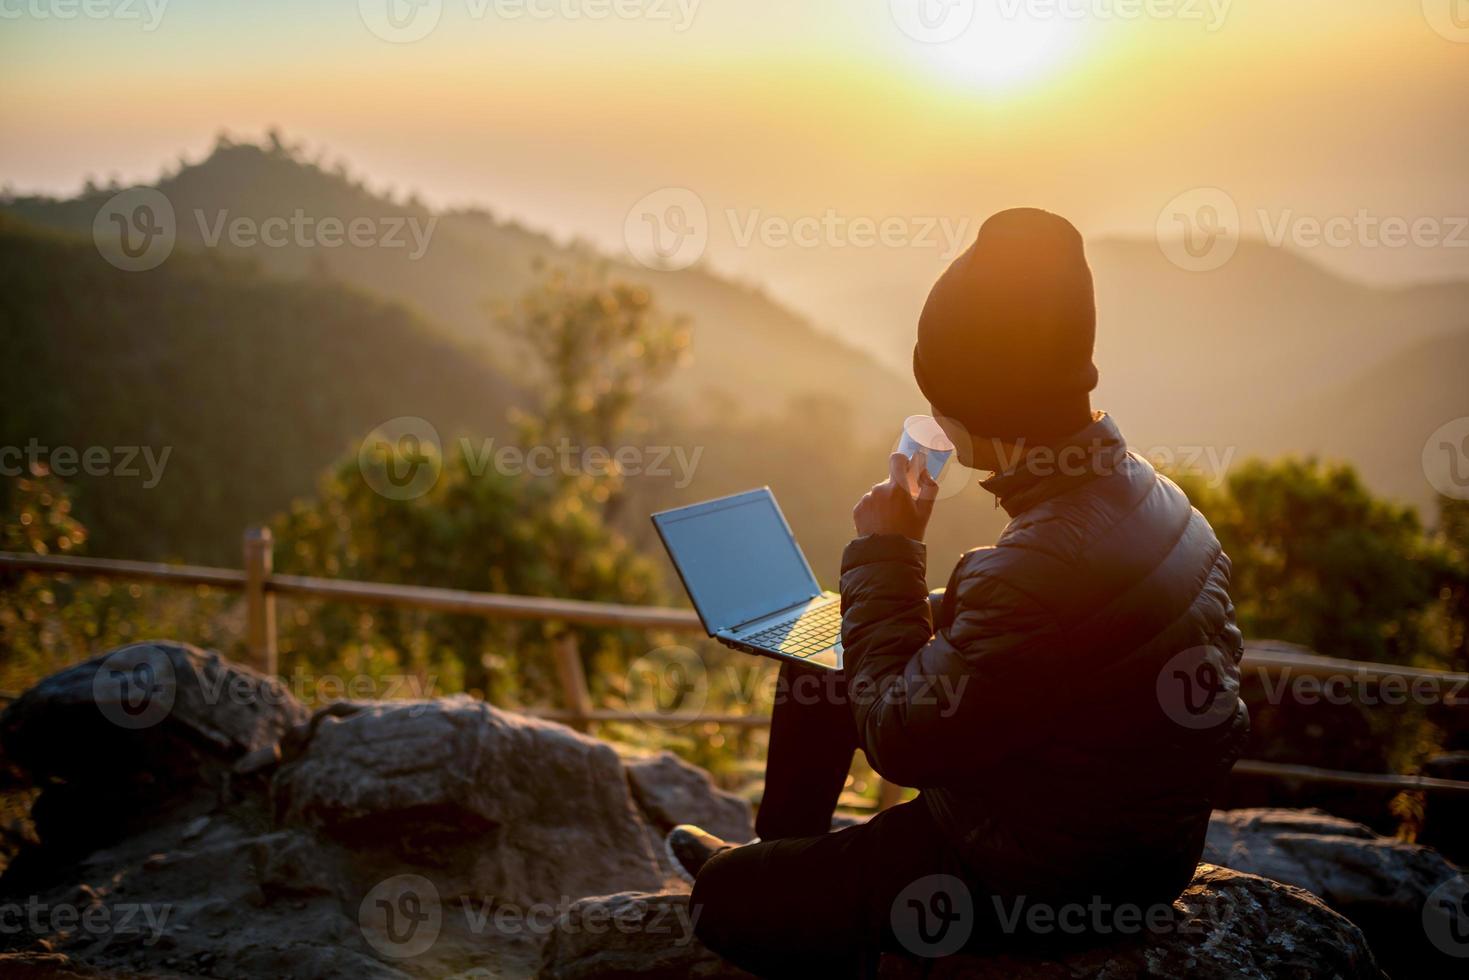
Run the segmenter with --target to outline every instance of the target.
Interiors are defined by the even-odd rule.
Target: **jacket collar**
[[[1032,507],[1115,471],[1127,453],[1125,440],[1110,416],[1100,412],[1092,423],[1078,432],[1054,444],[1024,448],[1021,457],[1006,469],[981,482],[983,488],[996,496],[998,502],[1013,519]]]

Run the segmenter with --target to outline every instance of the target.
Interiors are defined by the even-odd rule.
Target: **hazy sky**
[[[1453,219],[1469,214],[1469,0],[360,0],[0,0],[0,181],[19,191],[74,192],[87,176],[150,179],[180,155],[198,160],[221,129],[253,138],[270,126],[349,163],[375,186],[415,190],[432,204],[478,203],[557,233],[621,248],[630,207],[646,194],[671,187],[690,189],[710,215],[708,258],[718,267],[765,281],[809,311],[850,283],[925,278],[948,253],[945,243],[851,248],[845,230],[821,231],[816,245],[795,247],[765,235],[767,218],[788,228],[801,219],[898,220],[915,240],[929,219],[972,234],[974,220],[1005,206],[1036,203],[1065,213],[1090,236],[1152,233],[1171,199],[1196,187],[1223,189],[1247,233],[1280,233],[1321,263],[1384,283],[1469,273],[1469,236]],[[1377,240],[1375,220],[1420,222],[1420,243],[1394,246]],[[1312,243],[1309,220],[1338,219],[1338,244]]]

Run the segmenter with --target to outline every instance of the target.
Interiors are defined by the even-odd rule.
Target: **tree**
[[[1435,558],[1433,566],[1436,591],[1439,597],[1442,613],[1435,623],[1440,632],[1438,646],[1443,650],[1449,668],[1469,673],[1469,500],[1441,497],[1439,501],[1439,522],[1434,536]]]
[[[467,453],[463,440],[430,463],[442,466],[436,483],[423,495],[407,500],[389,499],[372,488],[385,485],[370,468],[393,465],[388,459],[362,460],[354,454],[323,479],[315,499],[299,502],[275,522],[277,571],[512,594],[646,604],[658,600],[655,568],[602,522],[570,485],[526,475],[505,476]],[[441,690],[469,689],[497,702],[541,699],[551,692],[554,675],[543,642],[559,627],[553,623],[513,624],[391,608],[373,611],[316,603],[282,619],[281,661],[321,671],[345,665],[353,672],[435,674]],[[585,632],[583,650],[591,662],[601,657],[620,663],[629,638],[615,631]]]
[[[685,357],[690,341],[685,321],[662,315],[646,287],[612,279],[605,261],[587,260],[575,269],[541,267],[542,280],[496,318],[496,326],[515,343],[525,360],[528,379],[542,393],[538,405],[515,416],[524,445],[558,446],[564,442],[581,451],[592,446],[612,450],[645,427],[635,412],[640,398],[652,384],[666,377]],[[624,476],[615,463],[604,473],[562,474],[601,506],[604,519],[614,522],[621,505]]]
[[[1462,670],[1469,603],[1466,598],[1469,509],[1460,501],[1442,501],[1438,532],[1427,532],[1414,509],[1372,497],[1349,465],[1325,465],[1314,459],[1286,459],[1274,462],[1250,461],[1233,470],[1224,486],[1212,489],[1188,474],[1178,478],[1197,507],[1209,518],[1233,564],[1231,594],[1247,638],[1290,640],[1332,657]],[[1410,771],[1454,739],[1454,726],[1462,724],[1462,713],[1445,704],[1329,702],[1321,698],[1293,698],[1289,688],[1272,688],[1250,673],[1243,688],[1252,716],[1253,757],[1356,771]],[[1386,815],[1381,799],[1360,791],[1313,788],[1299,791],[1274,783],[1221,805],[1317,805],[1381,825]],[[1398,799],[1393,813],[1407,812],[1406,800]]]
[[[1405,663],[1420,662],[1425,655],[1421,617],[1436,598],[1435,580],[1442,572],[1443,555],[1425,531],[1414,509],[1372,497],[1349,465],[1325,465],[1316,460],[1288,458],[1276,462],[1248,461],[1230,473],[1225,487],[1211,490],[1195,478],[1180,478],[1195,505],[1208,516],[1233,563],[1232,591],[1246,635],[1294,641],[1330,656]]]
[[[0,690],[21,690],[65,666],[114,647],[146,637],[176,637],[205,647],[219,643],[229,654],[236,630],[226,622],[233,597],[207,588],[192,589],[44,572],[0,571]],[[65,555],[83,552],[90,535],[74,515],[69,485],[52,475],[43,464],[34,464],[21,476],[0,480],[0,550],[42,555]]]

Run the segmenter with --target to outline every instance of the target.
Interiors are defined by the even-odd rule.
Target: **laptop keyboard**
[[[773,626],[744,638],[745,642],[797,656],[809,656],[835,646],[841,639],[841,617],[840,602],[833,601],[806,613],[794,620]]]

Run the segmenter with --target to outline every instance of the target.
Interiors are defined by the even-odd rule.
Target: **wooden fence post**
[[[246,530],[244,537],[245,597],[246,622],[245,627],[246,647],[253,666],[270,677],[278,674],[275,595],[266,589],[266,584],[272,573],[273,563],[273,537],[268,527],[253,527]]]
[[[566,706],[574,716],[569,724],[578,731],[585,732],[589,731],[592,703],[575,633],[568,630],[557,635],[552,642],[554,656]]]

